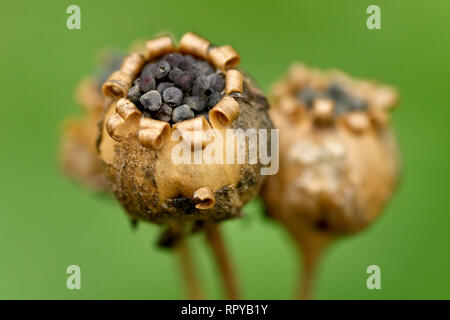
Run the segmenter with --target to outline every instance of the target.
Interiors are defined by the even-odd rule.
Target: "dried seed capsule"
[[[268,214],[286,227],[304,252],[305,260],[305,285],[301,294],[304,298],[308,296],[310,279],[315,260],[330,242],[339,237],[360,231],[367,227],[377,218],[395,190],[398,180],[398,152],[392,130],[386,125],[370,121],[372,108],[378,108],[372,100],[372,94],[358,92],[358,81],[346,76],[312,70],[302,66],[294,66],[283,81],[274,86],[271,114],[273,121],[280,130],[280,169],[277,175],[267,177],[262,193]],[[296,100],[300,103],[294,105],[301,111],[292,117],[291,107],[286,107],[287,101]]]
[[[160,55],[160,59],[153,57],[152,64],[164,60],[172,67],[167,76],[156,80],[156,89],[169,78],[176,86],[166,88],[162,94],[162,104],[157,112],[151,112],[151,118],[144,117],[149,114],[145,112],[138,125],[134,122],[122,124],[129,134],[123,136],[119,141],[113,140],[106,130],[106,121],[114,112],[115,104],[114,100],[106,107],[98,149],[106,177],[111,184],[114,194],[128,212],[138,219],[167,225],[175,221],[217,221],[241,216],[241,207],[258,193],[263,180],[261,173],[261,163],[226,163],[225,158],[214,164],[196,164],[177,162],[172,157],[180,143],[192,150],[199,146],[206,149],[210,143],[219,143],[219,139],[202,139],[211,134],[212,128],[226,136],[226,129],[253,130],[258,133],[260,129],[272,129],[272,124],[267,115],[268,103],[261,91],[249,77],[243,77],[245,99],[235,99],[231,94],[226,99],[231,103],[222,105],[223,109],[213,112],[219,116],[221,111],[227,118],[227,122],[218,126],[207,121],[208,115],[205,104],[206,97],[193,94],[192,85],[185,85],[180,79],[180,75],[189,75],[191,83],[197,77],[207,76],[219,71],[209,66],[209,61],[200,62],[201,59],[208,59],[207,51],[203,56],[196,54],[200,59],[193,59],[191,49],[198,53],[198,44],[189,46],[189,38],[185,38],[183,53],[186,54],[182,62],[171,60],[175,55],[169,56],[167,51]],[[210,94],[209,104],[211,108],[224,95],[218,92]],[[182,132],[179,141],[172,139],[174,134]],[[145,67],[140,74],[141,82],[148,69]],[[151,45],[151,41],[147,48],[151,52],[156,52]],[[221,85],[216,85],[213,90],[220,90]]]
[[[160,107],[162,103],[162,101],[161,96],[159,92],[155,90],[153,90],[146,93],[140,97],[140,101],[145,110],[152,112],[158,111]]]
[[[172,116],[172,121],[175,123],[186,120],[194,118],[194,113],[189,106],[190,105],[184,104],[182,105],[177,107],[173,109]]]
[[[180,105],[183,100],[183,94],[181,90],[176,87],[170,87],[166,89],[165,89],[163,93],[163,98],[166,103],[173,106],[177,106]]]

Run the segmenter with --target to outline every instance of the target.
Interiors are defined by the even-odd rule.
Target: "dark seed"
[[[141,74],[139,87],[141,92],[142,93],[146,93],[150,91],[155,89],[155,80],[153,76],[150,72],[146,71]]]
[[[146,73],[152,73],[153,68],[155,67],[156,63],[150,63],[146,64],[143,68],[141,72],[141,74]]]
[[[137,86],[139,86],[140,82],[140,78],[138,76],[138,78],[134,80],[133,84]]]
[[[192,94],[196,96],[201,96],[205,93],[209,86],[208,76],[201,76],[196,79],[195,79],[192,90]]]
[[[354,111],[366,110],[367,109],[367,105],[366,101],[363,100],[358,98],[350,98],[348,102],[350,111],[351,110]]]
[[[183,99],[183,95],[182,91],[178,88],[174,87],[170,87],[166,89],[165,89],[163,93],[163,98],[165,102],[173,106],[177,106],[180,105]]]
[[[337,101],[334,106],[334,112],[336,115],[340,115],[348,111],[348,107],[346,103],[341,101]]]
[[[157,89],[156,90],[161,94],[162,94],[164,90],[170,87],[173,87],[174,85],[174,83],[170,82],[162,82],[157,85]]]
[[[187,92],[191,87],[194,76],[192,73],[188,72],[182,72],[182,73],[175,77],[174,83],[181,89],[185,92]]]
[[[344,89],[339,85],[335,83],[332,83],[328,88],[328,92],[331,97],[336,100],[347,99],[348,97],[348,96]]]
[[[134,85],[128,92],[127,97],[130,101],[134,103],[138,102],[141,95],[140,90],[138,85]]]
[[[225,79],[223,75],[219,73],[215,73],[208,76],[209,88],[207,88],[213,92],[220,92],[224,89],[225,85]]]
[[[196,64],[198,60],[193,57],[194,56],[189,55],[185,55],[184,57],[185,61],[187,61],[190,65],[194,65]]]
[[[170,71],[171,68],[168,62],[163,60],[159,62],[152,68],[152,73],[155,79],[161,79],[167,75]]]
[[[153,118],[158,120],[163,121],[169,122],[171,120],[172,114],[172,108],[166,104],[163,104],[159,110],[155,113]]]
[[[305,103],[305,105],[309,108],[313,106],[313,103],[317,95],[316,91],[314,89],[310,88],[303,88],[297,95],[297,97]]]
[[[140,101],[146,110],[148,110],[152,112],[159,110],[160,106],[161,106],[162,102],[161,96],[159,92],[155,90],[152,90],[141,96]]]
[[[190,62],[188,58],[190,56],[185,56],[185,59],[179,63],[179,66],[177,67],[183,71],[195,71],[194,66],[192,62]]]
[[[207,105],[208,109],[209,109],[213,108],[222,98],[223,96],[224,95],[219,92],[213,92],[208,98]]]
[[[206,104],[206,99],[199,96],[188,96],[184,98],[183,103],[189,105],[190,108],[195,111],[198,112],[202,111],[205,108]]]
[[[198,76],[205,75],[209,75],[213,73],[214,71],[213,67],[207,62],[202,60],[198,60],[194,66],[195,66],[196,72]]]
[[[184,104],[180,106],[175,108],[172,113],[172,121],[175,123],[186,120],[194,118],[194,113],[190,108],[188,105]]]
[[[169,79],[172,81],[174,81],[176,77],[182,73],[183,71],[181,69],[177,68],[172,68],[174,69],[171,69],[168,75]]]
[[[164,60],[168,62],[172,69],[173,68],[178,68],[179,64],[184,60],[184,58],[181,54],[177,53],[170,53],[166,55],[165,55],[163,59]]]

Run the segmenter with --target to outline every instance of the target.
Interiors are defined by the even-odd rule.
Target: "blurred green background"
[[[0,189],[0,298],[85,299],[182,299],[184,295],[174,256],[155,247],[159,228],[153,225],[141,225],[135,234],[131,230],[127,218],[118,204],[105,198],[94,196],[62,175],[59,169],[57,155],[61,119],[81,113],[73,98],[73,91],[78,82],[95,69],[95,54],[99,48],[109,47],[125,50],[135,39],[152,37],[157,32],[169,30],[179,37],[191,29],[218,44],[232,44],[242,55],[242,65],[267,92],[273,81],[281,77],[291,63],[298,60],[320,68],[338,67],[355,76],[377,79],[398,87],[402,96],[402,106],[394,112],[393,121],[401,146],[405,166],[403,184],[379,222],[367,231],[339,242],[330,250],[321,270],[317,291],[318,299],[450,299],[450,247],[449,142],[450,1],[366,1],[362,0],[296,1],[134,1],[19,1],[8,1],[2,5],[0,24],[2,45],[0,50],[2,99]],[[225,222],[224,230],[238,273],[244,298],[252,299],[287,299],[292,297],[299,269],[291,242],[280,226],[262,216],[262,204],[257,200],[246,207],[244,220]],[[211,298],[221,298],[220,289],[209,253],[200,236],[194,236],[192,240],[205,288]],[[82,273],[82,290],[67,290],[65,269],[72,264],[80,265]],[[380,265],[382,273],[382,290],[366,289],[366,267],[372,264]],[[366,8],[371,4],[380,4],[382,30],[366,29]],[[72,3],[81,7],[81,30],[68,30],[66,9]]]

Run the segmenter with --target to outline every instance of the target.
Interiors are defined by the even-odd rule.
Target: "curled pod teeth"
[[[116,113],[120,115],[120,116],[124,121],[128,121],[135,118],[142,116],[142,114],[140,110],[136,107],[134,103],[133,104],[130,100],[123,98],[117,102],[116,107]]]
[[[326,99],[318,99],[314,102],[313,109],[313,116],[316,124],[323,125],[332,123],[334,116],[334,103],[332,100]]]
[[[242,93],[243,91],[243,76],[239,71],[232,69],[233,70],[228,70],[226,74],[226,94],[230,94],[234,92],[237,92]]]
[[[344,122],[346,125],[352,132],[357,133],[361,133],[369,129],[370,125],[370,120],[368,115],[364,112],[352,112],[343,116]]]
[[[117,99],[127,96],[128,91],[131,87],[134,77],[137,75],[145,61],[143,55],[135,53],[130,55],[125,58],[122,64],[121,69],[113,73],[102,86],[102,90],[105,96]]]
[[[203,38],[190,32],[189,32],[184,35],[180,41],[179,50],[183,53],[187,53],[201,58],[206,59],[208,55],[208,49],[210,45],[210,42]]]
[[[389,125],[390,121],[389,116],[384,110],[380,110],[379,108],[370,108],[369,110],[369,114],[371,119],[375,126],[380,128]]]
[[[224,96],[217,104],[214,108],[210,110],[209,115],[210,120],[214,127],[221,127],[230,125],[232,122],[238,118],[240,110],[239,104],[233,97],[229,96]]]
[[[142,67],[145,61],[145,59],[142,55],[138,53],[134,53],[126,57],[123,62],[120,70],[125,73],[129,74],[134,78],[138,74]]]
[[[381,87],[376,89],[374,92],[372,99],[372,103],[379,108],[384,110],[388,110],[393,108],[397,105],[399,101],[399,97],[397,91],[393,88],[389,86],[383,86]]]
[[[142,146],[156,150],[161,149],[170,132],[170,125],[166,122],[148,118],[142,118],[140,122],[140,128],[139,130],[138,139]]]
[[[175,51],[175,48],[173,42],[171,38],[167,36],[166,36],[164,37],[163,37],[147,41],[146,44],[146,59],[149,60],[153,60],[166,54]]]
[[[115,112],[107,119],[106,126],[106,130],[111,137],[116,141],[120,142],[123,137],[130,133],[136,126],[139,119],[142,115],[138,108],[130,101],[122,97],[116,104]]]
[[[121,138],[119,135],[116,135],[116,130],[117,132],[118,127],[124,123],[124,121],[120,116],[119,114],[115,113],[114,113],[107,119],[106,126],[106,130],[113,140],[120,142]]]
[[[212,208],[215,204],[215,198],[213,192],[208,188],[203,187],[198,189],[194,192],[194,200],[199,201],[199,203],[194,206],[198,209],[202,210],[206,210]]]
[[[107,80],[103,85],[102,88],[103,93],[106,97],[110,97],[116,99],[121,98],[126,96],[129,89],[131,88],[131,84],[133,80],[133,76],[130,74],[120,70],[113,73]]]
[[[210,138],[208,135],[208,130],[211,129],[211,126],[203,116],[202,116],[176,123],[173,127],[173,130],[180,130],[181,136],[183,140],[183,143],[187,143],[193,150],[198,147],[205,148],[209,143]]]
[[[238,65],[240,61],[240,57],[238,53],[230,46],[224,46],[218,47],[210,48],[208,54],[209,59],[215,67],[223,71],[225,71]]]

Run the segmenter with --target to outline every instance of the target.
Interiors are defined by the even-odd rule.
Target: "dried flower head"
[[[367,81],[354,79],[338,71],[323,72],[298,64],[293,66],[285,78],[274,86],[272,94],[273,103],[270,113],[275,125],[280,129],[280,169],[278,175],[268,177],[262,191],[268,214],[282,223],[293,236],[304,252],[306,264],[311,264],[318,252],[331,240],[339,236],[359,231],[371,224],[379,215],[394,191],[397,184],[399,173],[399,166],[397,146],[389,124],[388,111],[398,103],[397,93],[390,87]]]
[[[216,140],[205,141],[201,138],[212,128],[223,132],[227,129],[269,128],[273,127],[267,115],[268,101],[251,79],[235,68],[241,59],[234,49],[228,46],[214,47],[206,40],[192,33],[186,33],[177,48],[170,37],[162,37],[146,42],[146,54],[134,53],[124,59],[121,68],[112,74],[103,86],[103,93],[112,100],[104,114],[101,134],[98,141],[98,150],[106,176],[116,197],[133,218],[171,226],[175,222],[186,222],[198,224],[204,221],[218,221],[239,216],[241,207],[258,193],[262,180],[259,170],[261,164],[217,164],[175,163],[172,158],[173,149],[181,142],[193,149],[199,146],[203,149]],[[179,130],[185,133],[178,140],[171,139],[172,133]],[[194,135],[198,128],[200,132],[200,141]]]

